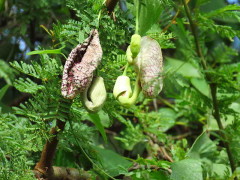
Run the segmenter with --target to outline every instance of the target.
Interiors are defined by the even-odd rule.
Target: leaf
[[[14,87],[18,90],[25,93],[35,94],[40,90],[44,89],[45,87],[43,85],[39,85],[31,80],[32,79],[26,78],[27,79],[20,78],[14,82]]]
[[[209,98],[211,97],[210,95],[210,91],[209,86],[204,78],[191,78],[191,82],[194,87],[200,92],[204,95]]]
[[[98,153],[99,156],[101,160],[101,163],[106,172],[110,174],[112,176],[116,176],[122,174],[126,174],[128,171],[128,167],[129,169],[132,165],[132,163],[116,153],[110,150],[100,148],[96,146],[95,148]]]
[[[184,77],[193,78],[191,77],[200,78],[201,76],[201,75],[198,69],[196,68],[191,64],[187,62],[182,61],[175,59],[171,58],[167,58],[167,68],[171,68],[172,71],[180,74],[184,76]]]
[[[143,0],[139,2],[141,2],[141,5],[139,13],[139,33],[141,36],[145,35],[145,34],[152,26],[154,24],[157,22],[160,16],[163,9],[161,1],[155,0]]]
[[[0,89],[0,102],[7,91],[9,87],[8,83],[7,85],[6,85]]]
[[[215,156],[217,152],[217,147],[215,143],[207,136],[206,132],[203,132],[195,141],[191,148],[187,154],[188,157],[196,159],[203,158],[213,159]]]
[[[107,143],[107,137],[103,126],[101,122],[101,120],[98,114],[96,113],[90,113],[88,114],[91,119],[95,125],[97,129],[98,129],[102,136],[105,142]]]
[[[171,180],[203,180],[202,170],[201,163],[200,161],[193,159],[185,159],[178,162],[173,163],[171,167],[172,171],[172,173],[170,177]]]
[[[31,55],[42,54],[61,54],[61,50],[65,47],[62,47],[58,49],[48,50],[40,50],[28,52],[27,55]]]
[[[174,126],[177,115],[176,115],[175,111],[169,108],[162,108],[157,112],[151,112],[147,114],[148,122],[149,122],[149,126],[148,130],[154,130],[154,129],[158,131],[164,132],[171,128],[173,126]]]
[[[240,6],[239,6],[235,4],[233,5],[229,5],[224,7],[210,12],[203,15],[207,18],[211,18],[215,16],[221,15],[223,13],[227,11],[238,11],[240,10]]]

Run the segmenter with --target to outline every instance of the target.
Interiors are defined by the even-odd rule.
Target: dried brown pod
[[[91,31],[90,35],[84,42],[84,43],[78,45],[73,49],[69,55],[64,67],[62,81],[61,91],[63,96],[68,99],[73,99],[78,93],[82,92],[87,89],[87,87],[91,84],[93,77],[93,73],[96,69],[97,67],[100,63],[102,56],[102,49],[100,43],[98,31],[96,29]]]
[[[144,95],[151,98],[155,97],[161,92],[163,84],[162,79],[163,63],[163,59],[162,55],[161,48],[158,42],[150,37],[145,36],[141,38],[141,48],[139,53],[137,57],[136,58],[136,71],[139,73],[141,85]]]

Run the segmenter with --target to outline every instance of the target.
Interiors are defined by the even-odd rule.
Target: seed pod
[[[135,58],[138,54],[140,50],[141,40],[141,36],[137,34],[134,34],[134,36],[133,34],[131,38],[130,49],[132,53],[132,58]]]
[[[102,56],[102,49],[100,43],[98,32],[97,30],[92,30],[89,37],[85,40],[83,44],[79,44],[77,47],[72,50],[65,64],[63,73],[61,90],[64,97],[68,99],[72,99],[80,92],[82,92],[91,84],[93,76],[93,73],[97,67],[100,63]]]
[[[98,111],[102,108],[107,97],[107,94],[106,89],[104,83],[104,81],[102,77],[96,77],[93,81],[90,87],[85,90],[83,97],[84,97],[83,102],[87,109],[92,112],[96,112]]]
[[[114,86],[113,93],[114,97],[117,99],[129,99],[131,97],[132,93],[132,91],[130,83],[130,78],[127,76],[121,75],[123,76],[119,76],[116,81]]]
[[[144,95],[151,98],[155,97],[161,92],[163,84],[162,79],[163,64],[163,59],[162,55],[161,48],[157,41],[149,37],[146,36],[141,38],[141,48],[139,53],[136,59],[136,71],[139,72],[141,85]]]

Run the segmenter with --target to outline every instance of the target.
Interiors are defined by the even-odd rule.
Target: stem
[[[201,59],[201,63],[204,69],[206,70],[207,68],[206,62],[201,50],[200,44],[198,39],[197,30],[196,32],[196,27],[191,17],[190,9],[189,8],[185,0],[182,0],[184,7],[186,13],[189,21],[190,25],[195,41],[196,48],[196,52],[200,59]]]
[[[220,132],[220,134],[223,140],[223,144],[226,149],[226,150],[230,164],[231,170],[233,174],[236,169],[236,166],[234,160],[233,155],[230,149],[229,143],[226,140],[227,138],[223,131],[224,131],[224,128],[221,121],[220,114],[217,97],[217,84],[211,82],[212,78],[207,74],[206,73],[206,78],[210,83],[210,88],[212,97],[213,109],[213,113],[212,113],[217,122]],[[202,53],[196,29],[196,26],[193,21],[191,17],[191,14],[188,6],[186,2],[186,0],[182,0],[182,2],[184,6],[185,11],[187,15],[194,38],[196,47],[196,52],[200,59],[201,60],[201,64],[204,70],[207,70],[207,67],[205,59]]]
[[[56,126],[51,129],[49,133],[52,137],[49,138],[51,139],[48,139],[42,151],[41,156],[39,161],[34,168],[35,174],[36,177],[40,179],[40,178],[44,177],[44,178],[56,180],[54,179],[54,175],[56,174],[56,172],[53,167],[53,161],[57,147],[59,141],[58,138],[58,134],[63,131],[66,123],[66,121],[62,121],[58,119],[57,118],[56,125]],[[69,100],[61,100],[60,105],[61,108],[59,112],[60,113],[68,118],[68,113],[70,110],[71,104]]]
[[[47,141],[44,147],[39,161],[36,165],[34,169],[42,174],[47,177],[51,177],[53,173],[53,169],[52,166],[53,160],[58,142],[59,141],[57,137],[57,136],[60,131],[59,132],[59,128],[62,132],[65,126],[65,122],[58,120],[57,119],[57,123],[56,127],[52,128],[50,131],[50,135],[53,135],[53,137],[48,140]]]
[[[215,83],[211,83],[210,86],[212,97],[213,104],[213,108],[214,110],[213,115],[217,122],[218,126],[220,130],[220,134],[223,139],[223,142],[224,146],[226,149],[230,163],[231,168],[232,172],[233,173],[236,169],[236,167],[233,156],[231,152],[229,144],[226,140],[227,138],[223,131],[224,129],[224,128],[221,121],[220,116],[219,108],[218,104],[217,95],[217,84]]]
[[[127,70],[129,66],[129,63],[127,63],[125,67],[124,71],[122,75],[126,76]]]
[[[136,0],[136,8],[137,6],[136,15],[136,27],[135,34],[139,34],[139,9],[140,7],[139,0]]]

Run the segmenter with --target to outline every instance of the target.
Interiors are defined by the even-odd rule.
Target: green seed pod
[[[139,73],[141,85],[143,92],[144,95],[151,98],[155,97],[161,92],[163,85],[162,79],[163,63],[163,59],[160,45],[157,41],[149,37],[146,36],[141,38],[141,48],[139,53],[136,59],[136,69],[137,73]]]
[[[123,76],[119,76],[116,81],[115,86],[114,84],[113,94],[116,99],[120,99],[119,98],[124,100],[125,98],[127,99],[131,97],[132,93],[131,85],[130,82],[130,78],[127,76],[121,75]]]
[[[137,34],[134,34],[134,36],[133,34],[131,38],[130,49],[132,53],[132,58],[135,58],[138,54],[140,50],[141,44],[141,36]]]
[[[93,81],[90,87],[84,92],[83,97],[83,102],[87,109],[92,112],[96,112],[100,110],[101,110],[107,97],[107,94],[106,89],[104,83],[104,81],[102,77],[96,77]]]

